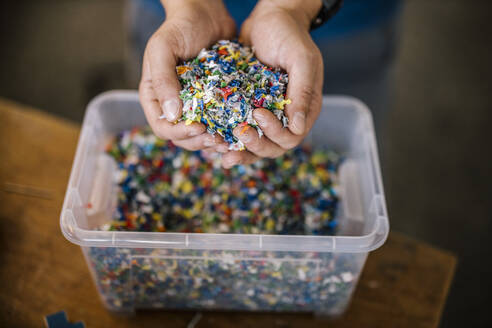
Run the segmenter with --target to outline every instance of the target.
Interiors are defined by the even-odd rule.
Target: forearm
[[[297,21],[303,26],[308,29],[311,24],[312,20],[316,17],[321,8],[322,4],[322,0],[261,0],[258,5],[262,6],[266,9],[276,10],[277,9],[288,11],[291,16],[296,18]]]

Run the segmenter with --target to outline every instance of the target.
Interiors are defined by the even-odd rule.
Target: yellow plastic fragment
[[[177,66],[176,71],[177,69],[177,74],[180,75],[184,74],[186,72],[191,70],[192,69],[188,66]]]
[[[285,105],[287,104],[291,104],[291,100],[289,99],[283,99],[283,100],[279,102],[275,102],[274,105],[277,109],[279,109],[283,110]]]
[[[183,183],[182,187],[182,191],[185,193],[190,193],[193,189],[193,184],[188,180],[187,180]]]

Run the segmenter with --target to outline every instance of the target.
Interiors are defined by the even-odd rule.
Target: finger
[[[206,159],[207,161],[212,162],[213,162],[214,167],[217,159],[220,161],[221,159],[221,154],[217,152],[212,148],[207,148],[200,151],[202,157]]]
[[[172,123],[158,118],[154,121],[154,125],[151,124],[152,129],[157,136],[165,140],[172,140],[174,141],[188,139],[203,134],[206,130],[203,124],[195,123],[188,125],[183,121],[176,123]],[[156,108],[153,110],[158,110],[158,104],[155,100],[152,105]]]
[[[280,156],[286,151],[266,137],[260,138],[258,133],[255,128],[247,125],[243,127],[237,126],[233,131],[234,135],[242,142],[243,142],[247,150],[259,157],[263,157],[274,158]]]
[[[161,113],[161,109],[153,88],[152,81],[150,77],[150,69],[146,53],[143,60],[142,77],[139,87],[139,98],[148,122],[155,134],[159,137],[166,140],[170,139],[177,140],[188,138],[199,135],[205,132],[206,129],[204,125],[196,122],[186,126],[185,122],[180,122],[177,124],[171,123],[165,120],[159,119]]]
[[[211,148],[215,149],[216,152],[225,153],[229,151],[229,145],[220,135],[216,134],[213,135],[214,144],[210,146]]]
[[[229,152],[229,144],[225,142],[222,138],[223,137],[216,136],[215,140],[216,142],[217,143],[213,146],[212,147],[203,149],[204,151],[211,152],[225,153]]]
[[[226,17],[222,19],[224,20],[221,22],[221,27],[220,38],[227,40],[231,39],[231,40],[235,38],[236,36],[237,29],[236,24],[233,18],[229,16]]]
[[[164,24],[163,27],[155,34],[150,39],[147,46],[147,51],[149,67],[153,88],[164,117],[170,122],[175,122],[181,115],[181,109],[182,105],[179,96],[179,91],[181,87],[177,77],[176,71],[177,57],[173,51],[177,46],[173,36],[172,31],[169,31]]]
[[[238,37],[239,42],[240,42],[245,45],[251,45],[251,37],[250,39],[252,24],[252,20],[249,18],[243,22],[243,23],[241,27],[239,38]]]
[[[208,155],[211,154],[216,153],[216,152],[215,148],[211,147],[212,148],[206,148],[201,150],[202,152],[203,153]]]
[[[303,136],[296,135],[290,132],[288,128],[284,128],[282,123],[274,114],[267,110],[262,108],[258,108],[253,111],[253,115],[263,132],[266,137],[279,146],[285,150],[293,148],[299,144],[302,140]]]
[[[313,51],[304,51],[292,57],[297,59],[291,61],[291,66],[287,68],[289,75],[289,82],[287,92],[287,97],[291,100],[291,104],[286,105],[285,112],[289,120],[289,130],[296,135],[303,135],[306,130],[306,118],[308,115],[311,101],[314,96],[316,91],[315,88],[320,88],[321,86],[315,85],[318,66],[312,64],[319,62],[319,58],[315,58],[318,54]]]
[[[250,152],[248,151],[231,151],[227,153],[222,155],[222,166],[226,169],[232,168],[233,166],[243,164],[251,164],[259,160],[259,158]]]
[[[225,143],[218,144],[220,145],[215,146],[215,150],[220,153],[227,153],[229,150],[229,146],[228,144],[224,142]]]
[[[219,146],[222,151],[225,148],[227,152],[227,144],[223,141],[221,137],[214,136],[207,133],[202,133],[202,134],[194,137],[180,140],[174,140],[173,143],[182,148],[193,151],[207,149],[215,149]]]
[[[229,151],[227,146],[224,147],[220,146],[214,146],[216,147],[212,147],[203,149],[201,150],[207,153],[221,153],[223,154],[228,152]]]
[[[199,150],[215,146],[215,137],[207,133],[203,133],[203,134],[193,137],[185,139],[179,140],[172,140],[175,145],[188,150],[193,151]]]

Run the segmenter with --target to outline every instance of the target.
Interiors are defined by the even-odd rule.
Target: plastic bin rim
[[[119,98],[121,100],[139,100],[139,95],[137,90],[109,90],[111,91],[106,91],[98,95],[91,100],[88,105],[84,120],[88,117],[90,113],[97,110],[100,105],[106,101],[111,100],[115,98]],[[372,122],[372,115],[371,111],[367,108],[366,104],[359,99],[349,95],[329,94],[331,95],[323,95],[322,104],[328,100],[331,102],[336,102],[341,105],[346,104],[355,105],[357,111],[361,113],[365,120],[368,120]]]
[[[238,251],[242,250],[253,251],[317,252],[364,253],[372,251],[383,245],[387,238],[389,231],[388,220],[384,217],[380,217],[376,220],[374,229],[369,234],[358,236],[328,236],[306,235],[278,235],[254,234],[206,233],[144,232],[124,231],[102,231],[83,229],[77,226],[73,220],[67,219],[70,214],[65,212],[61,220],[61,230],[66,239],[73,243],[83,247],[147,248],[218,250]],[[347,241],[352,241],[351,245],[346,245]],[[72,222],[68,224],[67,220]]]
[[[389,233],[389,224],[387,216],[378,216],[371,232],[367,234],[358,236],[335,236],[240,234],[150,232],[104,231],[90,230],[81,228],[77,225],[71,209],[67,208],[69,195],[73,180],[73,174],[71,174],[60,217],[60,225],[62,232],[66,239],[73,243],[83,247],[154,248],[225,250],[278,251],[303,252],[311,251],[324,252],[365,253],[376,249],[383,245]],[[115,90],[105,92],[95,97],[89,104],[84,123],[91,112],[95,111],[104,102],[115,98],[133,100],[138,99],[138,91],[132,90]],[[341,95],[324,95],[323,102],[328,99],[333,102],[352,104],[367,119],[372,120],[372,115],[364,103],[354,97]],[[83,135],[85,123],[83,124],[79,139],[79,144]],[[78,145],[74,165],[77,160],[80,147]],[[382,184],[378,176],[378,183]]]

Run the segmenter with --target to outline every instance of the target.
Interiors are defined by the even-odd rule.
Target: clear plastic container
[[[110,220],[116,197],[113,179],[115,164],[103,151],[111,136],[123,130],[147,124],[135,91],[112,91],[100,95],[89,104],[83,125],[60,219],[61,230],[68,240],[81,246],[94,280],[104,304],[109,310],[129,312],[142,308],[244,310],[263,311],[308,311],[323,315],[339,315],[346,309],[363,268],[368,252],[382,246],[388,234],[389,226],[371,115],[366,106],[354,98],[339,96],[324,98],[320,117],[306,140],[314,146],[323,145],[344,155],[345,159],[339,170],[341,201],[338,214],[339,230],[336,236],[299,236],[244,234],[172,233],[100,231],[94,230]]]

